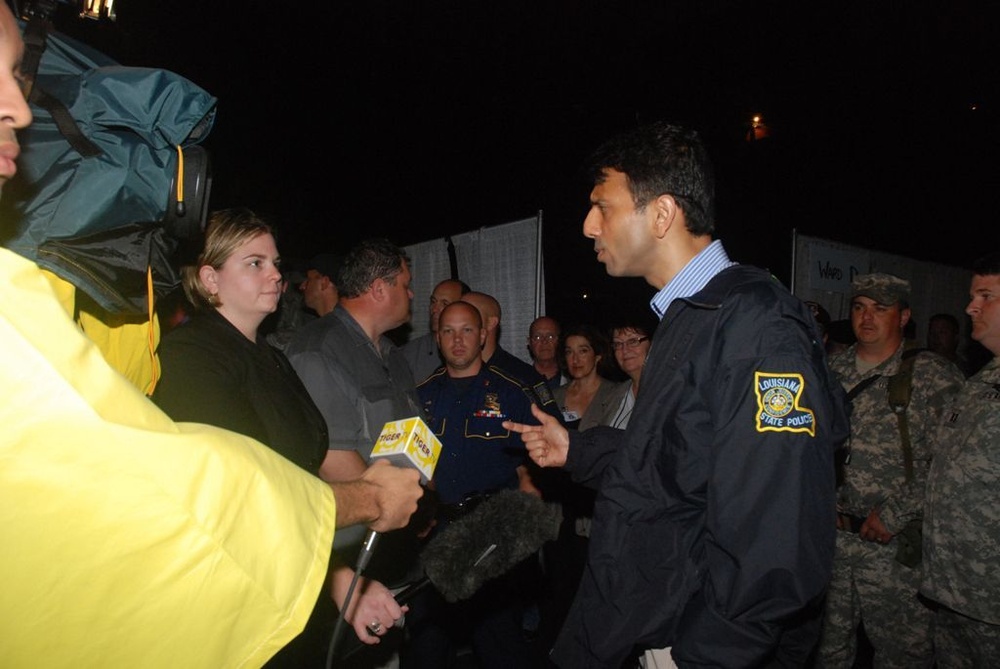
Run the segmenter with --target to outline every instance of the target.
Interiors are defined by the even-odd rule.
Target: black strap
[[[849,403],[857,396],[881,377],[881,374],[876,374],[861,381],[847,393],[847,399]]]
[[[100,155],[102,150],[84,135],[64,104],[59,100],[35,85],[37,74],[46,45],[47,35],[50,28],[50,18],[57,4],[57,0],[37,0],[28,7],[29,18],[24,31],[25,50],[21,66],[21,73],[25,82],[23,89],[28,101],[46,110],[51,116],[58,129],[73,149],[85,158]]]
[[[912,448],[907,413],[907,409],[912,391],[912,378],[916,355],[926,349],[914,347],[906,350],[902,353],[899,369],[889,380],[888,399],[890,407],[895,414],[897,418],[904,460],[905,482],[910,482],[913,477]]]
[[[102,150],[85,136],[65,105],[59,100],[38,87],[33,86],[29,101],[48,111],[60,132],[74,150],[84,157],[93,157],[101,154]]]

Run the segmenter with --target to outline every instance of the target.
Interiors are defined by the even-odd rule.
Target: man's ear
[[[485,330],[494,330],[498,327],[500,318],[496,316],[492,316],[487,319],[487,325]]]
[[[373,299],[378,302],[384,300],[386,296],[386,283],[382,278],[377,278],[372,282],[370,291]]]
[[[661,240],[678,219],[678,215],[682,212],[673,196],[669,194],[662,194],[658,196],[647,205],[647,212],[653,219],[651,223],[654,235]]]

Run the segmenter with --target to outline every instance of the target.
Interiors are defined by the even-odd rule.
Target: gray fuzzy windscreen
[[[421,562],[427,577],[447,601],[452,602],[468,599],[487,581],[502,575],[538,550],[546,542],[557,538],[563,512],[558,504],[546,503],[537,496],[514,490],[505,490],[491,496],[467,515],[453,522],[430,541],[421,553]]]

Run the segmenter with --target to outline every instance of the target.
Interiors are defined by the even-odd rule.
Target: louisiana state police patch
[[[815,437],[815,424],[814,411],[798,405],[805,385],[801,374],[775,374],[763,372],[755,372],[754,387],[757,400],[756,427],[758,432],[774,431],[803,432]]]

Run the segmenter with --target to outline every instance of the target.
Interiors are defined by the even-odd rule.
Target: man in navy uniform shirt
[[[461,300],[446,306],[440,315],[437,339],[445,364],[417,387],[429,426],[443,445],[433,478],[441,505],[435,532],[447,531],[447,522],[459,515],[471,499],[506,489],[533,490],[527,470],[527,455],[519,436],[501,426],[504,420],[536,422],[531,415],[531,403],[520,382],[481,360],[487,334],[478,308]],[[435,591],[426,591],[412,602],[406,621],[411,636],[401,658],[402,668],[451,666],[457,648],[470,643],[481,667],[529,667],[530,651],[522,633],[522,611],[529,593],[517,584],[529,576],[534,556],[504,576],[490,582],[469,600],[450,604]]]

